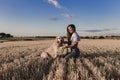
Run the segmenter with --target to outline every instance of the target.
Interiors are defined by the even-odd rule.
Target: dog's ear
[[[64,37],[61,37],[62,41],[63,43],[64,41]]]

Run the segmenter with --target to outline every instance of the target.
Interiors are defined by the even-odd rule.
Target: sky
[[[68,24],[74,24],[76,27],[77,33],[81,36],[89,36],[108,35],[120,35],[120,0],[0,0],[0,32],[10,33],[11,34],[15,36],[66,36],[66,29]]]

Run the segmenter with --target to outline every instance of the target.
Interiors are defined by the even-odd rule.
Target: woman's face
[[[74,32],[74,29],[70,26],[69,25],[68,30],[71,34],[72,33]]]

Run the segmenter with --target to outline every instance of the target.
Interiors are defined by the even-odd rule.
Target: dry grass
[[[52,44],[53,40],[49,40],[33,41],[20,41],[8,42],[0,43],[0,80],[112,80],[119,80],[120,78],[120,40],[110,40],[104,39],[99,40],[95,39],[96,40],[89,39],[91,40],[86,39],[82,39],[80,43],[79,42],[79,46],[81,53],[81,58],[77,59],[71,59],[68,61],[67,62],[64,58],[50,59],[43,60],[40,56],[41,52],[45,50],[47,48]]]

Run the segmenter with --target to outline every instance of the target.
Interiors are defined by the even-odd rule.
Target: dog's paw
[[[41,58],[48,58],[49,57],[47,53],[46,52],[42,52],[44,53],[41,53]]]

